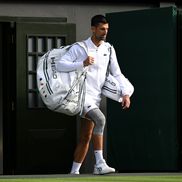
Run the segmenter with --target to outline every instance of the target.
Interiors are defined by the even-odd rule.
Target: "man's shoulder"
[[[113,47],[111,46],[113,45],[108,42],[104,42],[105,46],[108,48]]]

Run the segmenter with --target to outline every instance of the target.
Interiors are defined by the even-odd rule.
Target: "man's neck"
[[[98,47],[102,44],[103,40],[98,40],[93,36],[92,35],[91,39],[94,44]]]

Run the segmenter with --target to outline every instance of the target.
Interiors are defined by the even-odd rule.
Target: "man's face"
[[[96,26],[92,26],[92,28],[93,36],[99,41],[103,40],[104,42],[106,39],[106,38],[108,31],[109,27],[108,23],[104,24],[102,23],[100,23]]]

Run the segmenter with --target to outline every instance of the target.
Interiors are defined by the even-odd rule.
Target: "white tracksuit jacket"
[[[103,42],[98,48],[92,41],[90,36],[85,42],[87,46],[87,53],[82,47],[77,44],[73,45],[65,55],[61,58],[57,64],[57,70],[60,71],[71,71],[79,69],[83,69],[83,61],[89,56],[90,56],[94,57],[95,63],[91,65],[87,66],[89,67],[87,72],[86,85],[86,94],[85,98],[84,111],[83,113],[85,114],[90,110],[95,108],[99,108],[100,103],[101,99],[101,89],[104,84],[107,68],[109,61],[109,57],[110,53],[109,48],[111,45],[108,43],[103,41]],[[113,76],[117,79],[120,84],[122,92],[122,95],[129,95],[128,92],[129,92],[124,84],[123,80],[124,76],[121,72],[116,56],[116,54],[114,49],[112,46],[112,52],[110,64],[110,71]]]

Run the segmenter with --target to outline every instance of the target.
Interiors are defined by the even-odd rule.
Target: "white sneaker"
[[[103,174],[114,173],[115,171],[115,169],[110,167],[106,164],[105,160],[100,161],[98,164],[97,163],[94,167],[94,171],[93,174]]]
[[[74,172],[70,172],[70,174],[76,174],[76,175],[80,174],[79,171],[72,171]]]

